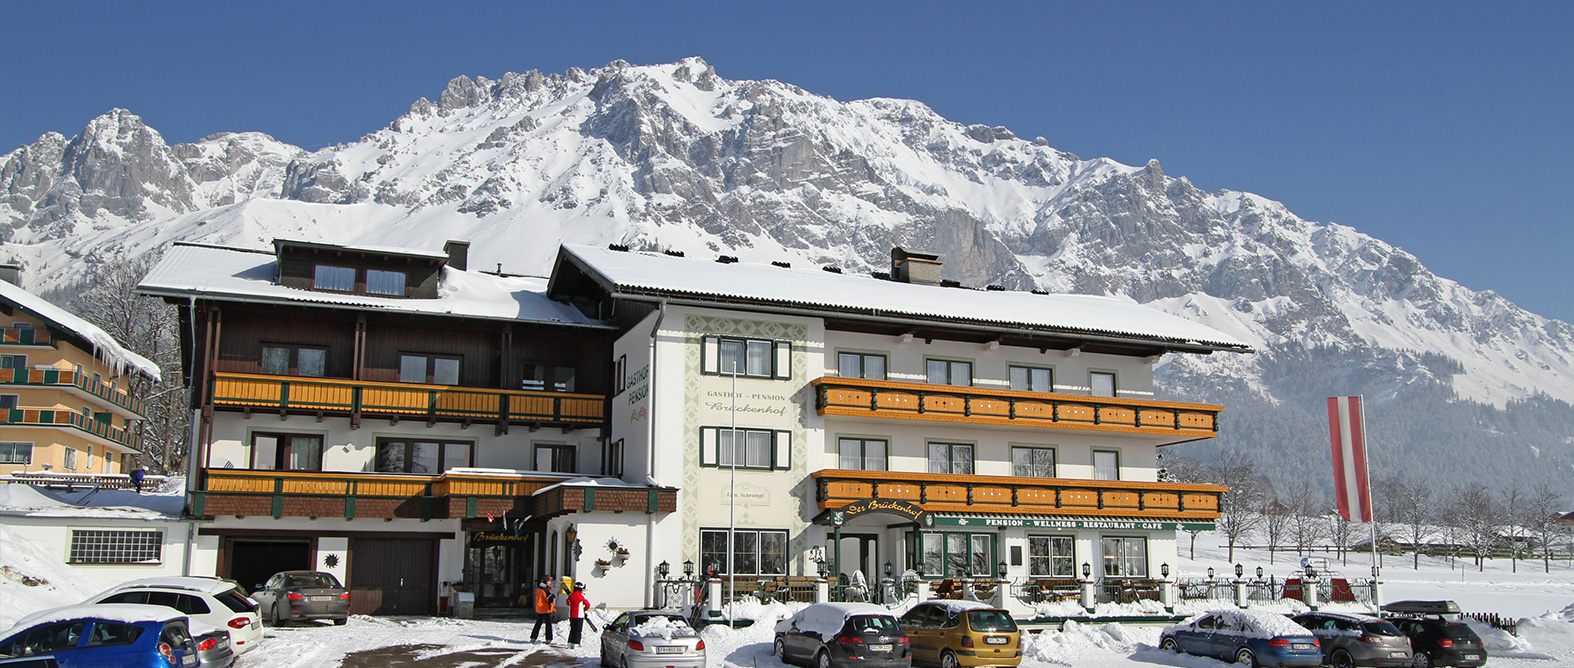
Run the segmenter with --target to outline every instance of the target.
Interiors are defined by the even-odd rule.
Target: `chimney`
[[[894,281],[926,285],[939,285],[941,281],[941,271],[942,263],[937,254],[913,251],[909,251],[901,247],[895,247],[892,251],[892,265],[891,276]]]
[[[450,240],[445,243],[444,249],[449,258],[447,264],[449,267],[460,270],[467,270],[467,262],[468,248],[470,244],[468,241]]]
[[[21,264],[0,264],[0,281],[8,282],[19,287],[23,287],[22,268]]]

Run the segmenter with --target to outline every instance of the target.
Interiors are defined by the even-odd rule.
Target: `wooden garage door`
[[[425,615],[434,613],[436,562],[435,541],[422,539],[356,539],[351,540],[351,562],[348,577],[351,594],[351,612],[355,614],[388,615]]]

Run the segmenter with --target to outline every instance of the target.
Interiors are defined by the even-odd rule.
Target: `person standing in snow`
[[[585,616],[590,606],[587,598],[584,593],[585,589],[584,583],[576,581],[573,587],[573,591],[567,600],[569,609],[570,623],[570,635],[568,640],[569,644],[577,646],[581,641],[582,627],[585,621]]]
[[[145,466],[138,466],[140,467],[130,474],[130,479],[133,483],[136,489],[136,493],[140,495],[142,491],[143,482],[146,475],[146,471]]]
[[[532,631],[531,642],[538,642],[538,637],[543,626],[546,628],[546,639],[549,644],[553,641],[553,617],[556,607],[556,595],[553,591],[551,576],[543,576],[535,592],[534,605],[536,620]]]

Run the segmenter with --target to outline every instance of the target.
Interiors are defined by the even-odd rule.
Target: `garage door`
[[[433,540],[377,539],[352,539],[348,585],[351,591],[351,612],[355,614],[390,615],[425,615],[434,613],[435,603],[436,548]]]

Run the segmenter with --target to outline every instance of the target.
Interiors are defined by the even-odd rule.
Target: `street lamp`
[[[891,578],[893,574],[893,565],[890,561],[886,561],[884,565],[884,574],[886,578]]]
[[[683,569],[685,578],[692,578],[694,571],[694,562],[691,560],[685,560],[683,563]]]
[[[657,567],[657,571],[659,578],[665,580],[668,576],[670,572],[670,563],[664,560]]]
[[[1207,569],[1207,576],[1210,581],[1214,579],[1215,575],[1215,570],[1212,566]]]
[[[1084,578],[1090,578],[1091,574],[1091,565],[1087,562],[1082,563],[1082,573]]]
[[[816,561],[818,574],[822,578],[827,576],[828,572],[825,560],[821,559]]]
[[[1256,568],[1256,577],[1258,580],[1262,580],[1264,575],[1264,568],[1260,566]]]
[[[1166,561],[1165,563],[1161,563],[1160,571],[1161,575],[1164,579],[1168,579],[1170,573],[1170,569],[1169,565]]]
[[[1244,570],[1243,565],[1238,562],[1235,566],[1235,574],[1237,579],[1239,579],[1243,576]]]
[[[1008,565],[1006,561],[1002,560],[998,565],[999,569],[998,571],[1000,579],[1005,579]]]

